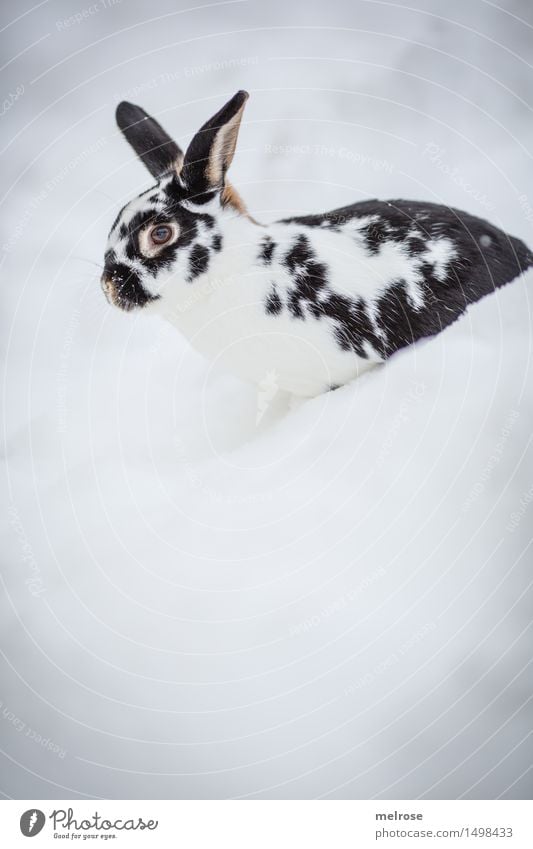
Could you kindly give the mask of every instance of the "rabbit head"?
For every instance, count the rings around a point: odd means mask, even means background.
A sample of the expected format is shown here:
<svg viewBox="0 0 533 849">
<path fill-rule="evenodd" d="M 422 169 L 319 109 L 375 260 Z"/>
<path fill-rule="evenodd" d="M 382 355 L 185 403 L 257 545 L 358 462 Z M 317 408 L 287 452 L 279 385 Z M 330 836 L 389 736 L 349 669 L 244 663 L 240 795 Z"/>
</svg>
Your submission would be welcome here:
<svg viewBox="0 0 533 849">
<path fill-rule="evenodd" d="M 138 106 L 125 102 L 119 104 L 116 115 L 118 125 L 126 139 L 157 181 L 155 185 L 125 205 L 116 218 L 111 228 L 106 249 L 101 284 L 108 300 L 123 310 L 156 307 L 172 285 L 187 285 L 206 272 L 212 259 L 222 248 L 222 237 L 216 215 L 229 207 L 238 214 L 245 215 L 246 211 L 236 192 L 226 181 L 226 173 L 233 158 L 240 124 L 248 93 L 240 91 L 197 132 L 184 154 L 159 123 Z"/>
</svg>

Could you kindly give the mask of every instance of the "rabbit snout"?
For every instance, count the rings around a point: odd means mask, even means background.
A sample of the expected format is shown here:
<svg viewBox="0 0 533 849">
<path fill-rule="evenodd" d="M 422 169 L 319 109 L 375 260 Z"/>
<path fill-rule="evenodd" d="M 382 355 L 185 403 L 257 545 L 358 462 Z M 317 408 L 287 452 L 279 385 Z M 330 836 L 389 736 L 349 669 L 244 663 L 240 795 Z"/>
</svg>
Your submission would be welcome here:
<svg viewBox="0 0 533 849">
<path fill-rule="evenodd" d="M 106 258 L 101 279 L 101 286 L 108 301 L 114 305 L 126 311 L 130 311 L 143 306 L 149 301 L 155 299 L 144 288 L 136 271 L 125 264 L 117 262 L 110 258 Z"/>
</svg>

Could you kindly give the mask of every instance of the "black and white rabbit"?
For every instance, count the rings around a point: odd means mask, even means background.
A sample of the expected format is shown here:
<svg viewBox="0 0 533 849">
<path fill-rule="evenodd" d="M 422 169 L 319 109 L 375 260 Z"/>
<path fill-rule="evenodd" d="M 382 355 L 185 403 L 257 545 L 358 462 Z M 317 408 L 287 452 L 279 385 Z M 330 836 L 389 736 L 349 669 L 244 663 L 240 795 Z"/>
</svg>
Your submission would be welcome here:
<svg viewBox="0 0 533 849">
<path fill-rule="evenodd" d="M 321 214 L 290 218 L 264 226 L 254 220 L 225 176 L 234 154 L 247 93 L 241 90 L 195 134 L 185 154 L 154 119 L 137 106 L 122 101 L 117 110 L 117 125 L 158 183 L 127 204 L 119 213 L 109 233 L 102 284 L 109 301 L 125 310 L 137 308 L 161 314 L 175 325 L 197 350 L 220 362 L 236 374 L 257 384 L 274 373 L 278 387 L 298 396 L 312 396 L 349 381 L 403 347 L 437 333 L 457 319 L 470 304 L 516 277 L 533 263 L 533 255 L 524 243 L 475 216 L 443 206 L 425 202 L 369 200 Z"/>
</svg>

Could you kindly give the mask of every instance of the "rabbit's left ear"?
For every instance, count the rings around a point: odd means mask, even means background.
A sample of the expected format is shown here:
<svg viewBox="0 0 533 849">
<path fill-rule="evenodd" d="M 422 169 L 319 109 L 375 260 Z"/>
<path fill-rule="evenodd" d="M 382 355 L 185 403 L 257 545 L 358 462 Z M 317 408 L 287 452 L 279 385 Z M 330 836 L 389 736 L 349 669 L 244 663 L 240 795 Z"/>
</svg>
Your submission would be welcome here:
<svg viewBox="0 0 533 849">
<path fill-rule="evenodd" d="M 183 152 L 155 119 L 150 116 L 139 106 L 123 101 L 118 106 L 116 112 L 116 119 L 119 127 L 126 139 L 151 173 L 158 180 L 163 176 L 175 170 L 179 173 L 183 162 Z"/>
<path fill-rule="evenodd" d="M 245 105 L 249 96 L 246 91 L 239 91 L 210 120 L 203 125 L 193 138 L 186 152 L 181 177 L 191 194 L 195 196 L 212 190 L 221 189 L 224 185 L 225 175 L 233 159 L 240 125 Z"/>
</svg>

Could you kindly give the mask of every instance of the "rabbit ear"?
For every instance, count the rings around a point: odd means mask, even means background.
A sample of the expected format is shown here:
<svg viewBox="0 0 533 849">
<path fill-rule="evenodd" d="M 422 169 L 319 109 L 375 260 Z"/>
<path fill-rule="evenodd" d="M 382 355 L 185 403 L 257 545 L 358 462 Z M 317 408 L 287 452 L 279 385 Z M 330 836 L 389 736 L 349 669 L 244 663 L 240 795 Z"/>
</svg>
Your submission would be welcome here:
<svg viewBox="0 0 533 849">
<path fill-rule="evenodd" d="M 235 150 L 239 128 L 245 104 L 249 96 L 246 91 L 239 91 L 210 120 L 203 125 L 193 138 L 186 152 L 181 176 L 188 189 L 196 195 L 210 190 L 222 188 L 226 172 L 232 161 Z"/>
<path fill-rule="evenodd" d="M 173 170 L 180 171 L 183 161 L 183 152 L 155 119 L 150 116 L 139 106 L 123 101 L 118 106 L 116 112 L 116 119 L 119 127 L 126 139 L 154 177 L 158 179 Z"/>
</svg>

